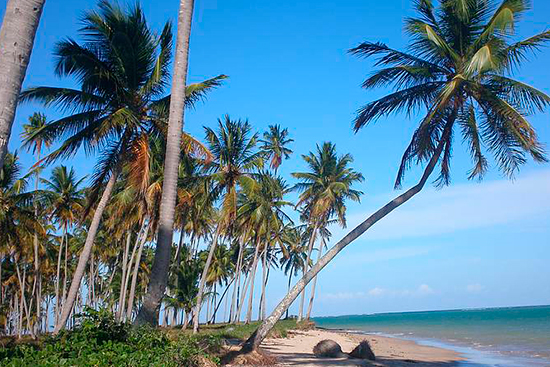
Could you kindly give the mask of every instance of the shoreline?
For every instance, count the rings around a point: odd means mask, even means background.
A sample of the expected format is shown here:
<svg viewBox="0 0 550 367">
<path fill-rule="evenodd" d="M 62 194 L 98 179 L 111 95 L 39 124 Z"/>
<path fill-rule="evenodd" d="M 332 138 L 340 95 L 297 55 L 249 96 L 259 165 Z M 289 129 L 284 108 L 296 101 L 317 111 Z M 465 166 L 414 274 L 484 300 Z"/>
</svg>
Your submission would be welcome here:
<svg viewBox="0 0 550 367">
<path fill-rule="evenodd" d="M 329 329 L 315 326 L 315 327 L 326 331 L 339 333 L 345 335 L 358 336 L 360 340 L 362 336 L 369 336 L 387 338 L 397 340 L 409 341 L 421 346 L 426 346 L 451 351 L 462 357 L 456 364 L 460 367 L 492 367 L 496 366 L 507 367 L 550 367 L 550 363 L 546 360 L 528 356 L 502 354 L 499 351 L 478 349 L 470 346 L 458 344 L 453 344 L 446 341 L 436 339 L 412 337 L 401 335 L 393 335 L 381 333 L 371 333 L 359 330 L 338 329 Z"/>
<path fill-rule="evenodd" d="M 268 339 L 261 345 L 261 350 L 277 359 L 277 366 L 293 366 L 314 367 L 337 366 L 366 366 L 389 367 L 457 367 L 468 360 L 457 351 L 436 346 L 423 345 L 411 340 L 371 334 L 352 333 L 344 330 L 335 330 L 317 328 L 307 331 L 295 330 L 290 332 L 286 338 Z M 376 361 L 369 361 L 346 358 L 319 358 L 313 355 L 313 347 L 320 341 L 326 339 L 332 339 L 341 345 L 343 351 L 349 353 L 360 341 L 368 340 L 376 356 Z"/>
</svg>

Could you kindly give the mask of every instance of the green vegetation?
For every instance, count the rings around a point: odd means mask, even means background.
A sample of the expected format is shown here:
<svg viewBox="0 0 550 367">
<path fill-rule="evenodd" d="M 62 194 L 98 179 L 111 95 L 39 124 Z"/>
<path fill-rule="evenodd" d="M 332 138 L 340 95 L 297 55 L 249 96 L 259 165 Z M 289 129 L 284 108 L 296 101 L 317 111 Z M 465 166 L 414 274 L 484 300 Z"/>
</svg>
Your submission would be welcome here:
<svg viewBox="0 0 550 367">
<path fill-rule="evenodd" d="M 86 309 L 84 314 L 78 315 L 76 326 L 71 330 L 64 330 L 56 336 L 45 336 L 36 341 L 17 342 L 15 338 L 3 340 L 4 348 L 0 349 L 0 366 L 34 366 L 38 367 L 61 366 L 129 366 L 136 367 L 157 366 L 161 367 L 180 366 L 191 367 L 200 365 L 206 359 L 219 364 L 219 358 L 223 353 L 223 340 L 230 339 L 241 341 L 246 340 L 257 327 L 258 323 L 234 325 L 226 324 L 206 325 L 198 335 L 192 335 L 191 331 L 178 328 L 152 328 L 147 326 L 133 327 L 128 323 L 117 322 L 110 312 L 103 310 Z M 272 331 L 271 337 L 286 337 L 289 330 L 310 328 L 313 324 L 306 322 L 298 323 L 292 319 L 279 322 Z"/>
<path fill-rule="evenodd" d="M 220 336 L 213 334 L 208 334 L 193 336 L 183 334 L 179 335 L 148 327 L 133 328 L 130 324 L 116 322 L 113 316 L 105 311 L 96 311 L 88 309 L 85 314 L 81 315 L 77 324 L 72 330 L 66 330 L 53 337 L 47 337 L 34 344 L 13 344 L 8 346 L 0 351 L 0 365 L 5 366 L 38 366 L 42 367 L 57 366 L 133 366 L 137 367 L 146 366 L 198 366 L 201 357 L 208 358 L 217 363 L 216 353 L 220 352 L 221 344 Z"/>
</svg>

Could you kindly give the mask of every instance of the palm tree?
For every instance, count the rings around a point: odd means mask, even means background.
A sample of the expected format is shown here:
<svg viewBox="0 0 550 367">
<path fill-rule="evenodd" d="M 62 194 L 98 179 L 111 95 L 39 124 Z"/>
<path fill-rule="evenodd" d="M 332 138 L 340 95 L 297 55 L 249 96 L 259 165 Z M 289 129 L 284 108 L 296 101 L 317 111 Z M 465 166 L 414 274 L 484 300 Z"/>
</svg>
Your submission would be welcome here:
<svg viewBox="0 0 550 367">
<path fill-rule="evenodd" d="M 27 301 L 26 278 L 28 260 L 32 259 L 31 240 L 36 232 L 43 234 L 43 228 L 40 223 L 35 217 L 32 202 L 35 193 L 26 192 L 27 177 L 19 177 L 21 170 L 17 156 L 13 154 L 8 154 L 0 171 L 0 233 L 0 252 L 3 258 L 8 258 L 13 266 L 12 279 L 12 284 L 16 285 L 13 291 L 12 299 L 19 307 L 19 321 L 17 325 L 17 332 L 21 336 L 23 321 L 23 315 L 26 315 L 27 329 L 33 336 L 31 313 L 32 309 Z M 0 280 L 2 287 L 7 281 Z M 15 295 L 20 292 L 20 296 Z"/>
<path fill-rule="evenodd" d="M 161 300 L 164 295 L 167 282 L 174 225 L 174 216 L 176 200 L 181 137 L 184 120 L 184 108 L 186 101 L 186 89 L 188 65 L 189 46 L 194 0 L 181 0 L 178 18 L 178 34 L 176 44 L 176 55 L 174 61 L 174 70 L 172 82 L 172 96 L 170 103 L 165 164 L 164 172 L 165 178 L 163 183 L 162 198 L 159 217 L 159 227 L 157 243 L 152 271 L 146 295 L 141 309 L 136 320 L 138 324 L 145 322 L 156 326 L 158 322 L 158 311 Z"/>
<path fill-rule="evenodd" d="M 23 129 L 22 138 L 23 142 L 22 146 L 33 152 L 36 155 L 37 165 L 41 158 L 42 148 L 50 148 L 52 141 L 46 136 L 42 136 L 36 133 L 46 126 L 47 122 L 46 116 L 41 113 L 35 113 L 28 118 L 28 123 L 23 125 Z M 36 284 L 32 287 L 35 289 L 36 307 L 37 315 L 41 315 L 41 296 L 42 280 L 40 274 L 39 248 L 38 235 L 35 234 L 33 241 L 35 264 L 35 280 Z M 40 169 L 36 167 L 35 184 L 35 191 L 37 193 L 40 179 Z M 35 197 L 35 216 L 38 216 L 38 207 Z"/>
<path fill-rule="evenodd" d="M 284 226 L 284 222 L 292 222 L 283 210 L 287 206 L 291 206 L 290 202 L 284 200 L 284 197 L 290 190 L 284 181 L 279 177 L 275 177 L 266 172 L 261 172 L 257 175 L 255 184 L 245 187 L 239 198 L 239 217 L 246 225 L 254 231 L 255 245 L 255 251 L 251 269 L 250 280 L 251 284 L 246 322 L 250 322 L 252 315 L 252 307 L 254 292 L 255 277 L 260 249 L 262 249 L 264 269 L 262 285 L 262 301 L 265 301 L 265 286 L 267 273 L 266 272 L 268 247 L 274 236 Z"/>
<path fill-rule="evenodd" d="M 210 246 L 209 253 L 201 278 L 196 309 L 193 322 L 194 332 L 198 332 L 200 311 L 207 276 L 220 234 L 232 225 L 237 216 L 237 186 L 244 187 L 252 185 L 254 181 L 250 173 L 263 165 L 262 154 L 255 150 L 258 135 L 251 133 L 252 128 L 248 122 L 239 120 L 234 121 L 227 115 L 222 119 L 218 119 L 218 131 L 216 132 L 210 128 L 205 128 L 207 141 L 214 160 L 210 165 L 210 169 L 215 172 L 211 175 L 217 183 L 214 191 L 222 196 L 222 200 L 220 218 Z"/>
<path fill-rule="evenodd" d="M 281 257 L 280 262 L 285 275 L 289 276 L 287 294 L 290 290 L 292 278 L 298 275 L 300 271 L 303 273 L 306 267 L 308 247 L 307 240 L 298 228 L 290 228 L 284 235 L 284 240 L 286 248 L 286 256 Z M 286 315 L 287 320 L 289 315 L 289 310 L 287 307 Z"/>
<path fill-rule="evenodd" d="M 98 11 L 89 11 L 84 14 L 81 32 L 85 40 L 82 44 L 70 38 L 58 43 L 55 52 L 56 60 L 55 71 L 60 76 L 75 77 L 80 85 L 80 89 L 45 87 L 30 88 L 21 94 L 22 101 L 37 100 L 47 105 L 54 105 L 73 114 L 49 123 L 39 132 L 54 139 L 67 138 L 61 146 L 43 160 L 50 162 L 56 159 L 71 157 L 82 145 L 87 153 L 99 153 L 100 157 L 97 164 L 93 182 L 92 199 L 97 198 L 104 188 L 96 208 L 61 317 L 55 329 L 56 334 L 63 327 L 72 310 L 91 251 L 101 218 L 122 167 L 130 161 L 140 159 L 134 153 L 139 145 L 146 141 L 149 134 L 167 134 L 166 117 L 171 98 L 164 95 L 169 79 L 168 67 L 170 62 L 172 38 L 171 23 L 166 23 L 160 35 L 156 35 L 149 29 L 142 10 L 138 5 L 125 10 L 114 4 L 101 0 Z M 186 105 L 191 106 L 203 97 L 207 91 L 220 85 L 225 76 L 221 76 L 187 87 Z M 129 41 L 134 52 L 128 52 Z"/>
<path fill-rule="evenodd" d="M 514 40 L 515 30 L 520 17 L 529 7 L 526 0 L 504 0 L 499 7 L 494 1 L 480 0 L 444 0 L 436 10 L 431 1 L 423 0 L 415 3 L 418 16 L 406 20 L 406 29 L 412 39 L 410 52 L 397 51 L 381 43 L 366 42 L 351 50 L 353 54 L 366 57 L 379 57 L 376 66 L 383 66 L 363 83 L 364 88 L 393 85 L 397 91 L 370 103 L 360 109 L 355 122 L 356 131 L 380 117 L 402 111 L 412 115 L 425 107 L 427 112 L 422 118 L 403 157 L 396 181 L 396 187 L 400 187 L 407 168 L 414 162 L 425 163 L 424 171 L 418 183 L 374 213 L 337 243 L 314 265 L 284 298 L 271 315 L 245 343 L 244 350 L 257 348 L 267 333 L 301 291 L 338 253 L 381 219 L 420 192 L 439 162 L 440 166 L 439 185 L 449 184 L 453 133 L 457 128 L 468 145 L 474 165 L 468 177 L 481 179 L 489 167 L 483 147 L 494 155 L 496 163 L 501 171 L 510 176 L 517 172 L 529 155 L 537 162 L 547 161 L 535 131 L 526 118 L 527 114 L 545 109 L 550 103 L 550 97 L 535 88 L 510 77 L 511 72 L 519 68 L 530 52 L 539 50 L 550 38 L 549 30 L 520 41 Z"/>
<path fill-rule="evenodd" d="M 55 313 L 57 321 L 60 311 L 59 306 L 65 302 L 67 280 L 68 242 L 68 231 L 80 216 L 84 202 L 84 192 L 80 187 L 85 178 L 77 180 L 75 171 L 72 167 L 69 171 L 66 166 L 58 166 L 53 169 L 49 180 L 45 179 L 41 180 L 45 187 L 42 193 L 42 199 L 46 206 L 51 210 L 50 215 L 57 222 L 62 233 L 58 255 L 57 272 L 55 292 L 56 298 L 56 306 Z M 59 291 L 61 259 L 64 245 L 65 247 L 65 273 L 63 291 L 63 296 L 61 297 Z"/>
<path fill-rule="evenodd" d="M 45 0 L 9 0 L 7 4 L 0 30 L 0 47 L 2 51 L 0 55 L 0 78 L 3 82 L 0 88 L 0 106 L 2 106 L 2 114 L 0 114 L 0 167 L 2 167 L 6 155 L 13 122 L 16 110 L 18 98 L 32 52 L 35 37 Z"/>
<path fill-rule="evenodd" d="M 288 128 L 281 129 L 280 125 L 269 125 L 269 131 L 263 133 L 263 140 L 259 140 L 262 145 L 261 149 L 265 152 L 266 158 L 270 160 L 270 166 L 274 171 L 276 176 L 279 167 L 281 164 L 283 159 L 288 159 L 291 153 L 293 151 L 286 146 L 293 142 L 293 139 L 288 138 Z"/>
<path fill-rule="evenodd" d="M 307 271 L 311 260 L 311 253 L 319 231 L 325 229 L 331 219 L 336 218 L 342 227 L 346 227 L 346 200 L 359 201 L 362 192 L 351 188 L 353 184 L 363 181 L 363 176 L 348 166 L 353 162 L 353 158 L 348 154 L 338 157 L 335 145 L 326 141 L 322 146 L 317 146 L 317 152 L 302 156 L 308 167 L 308 171 L 293 173 L 294 177 L 301 181 L 295 185 L 295 190 L 302 191 L 297 205 L 302 207 L 302 216 L 308 223 L 311 230 L 309 241 L 305 271 Z M 301 297 L 298 320 L 302 320 L 305 295 L 305 289 Z M 306 318 L 309 319 L 314 297 L 314 292 L 312 292 Z M 319 251 L 323 250 L 320 245 Z"/>
</svg>

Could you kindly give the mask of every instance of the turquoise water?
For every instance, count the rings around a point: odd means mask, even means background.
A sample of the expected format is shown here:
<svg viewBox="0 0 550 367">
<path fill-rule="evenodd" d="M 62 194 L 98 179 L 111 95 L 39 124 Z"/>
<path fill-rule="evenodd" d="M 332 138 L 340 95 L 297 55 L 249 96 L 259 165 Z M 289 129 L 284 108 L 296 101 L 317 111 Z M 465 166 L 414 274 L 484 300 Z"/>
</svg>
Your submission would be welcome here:
<svg viewBox="0 0 550 367">
<path fill-rule="evenodd" d="M 478 366 L 550 366 L 550 306 L 539 306 L 535 307 L 522 307 L 500 308 L 398 313 L 314 318 L 318 327 L 382 334 L 413 339 L 426 344 L 451 347 L 463 354 Z"/>
</svg>

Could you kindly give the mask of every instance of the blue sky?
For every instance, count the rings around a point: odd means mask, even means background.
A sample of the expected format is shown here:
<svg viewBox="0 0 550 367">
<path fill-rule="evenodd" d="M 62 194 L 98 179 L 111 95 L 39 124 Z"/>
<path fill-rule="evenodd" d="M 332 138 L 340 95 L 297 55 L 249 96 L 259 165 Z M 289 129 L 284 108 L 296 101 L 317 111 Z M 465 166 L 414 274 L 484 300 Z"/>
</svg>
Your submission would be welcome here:
<svg viewBox="0 0 550 367">
<path fill-rule="evenodd" d="M 288 127 L 295 141 L 293 158 L 285 162 L 280 172 L 292 183 L 289 173 L 305 168 L 300 155 L 312 150 L 318 142 L 333 141 L 341 153 L 350 153 L 355 157 L 354 167 L 367 178 L 359 188 L 366 193 L 361 203 L 348 205 L 349 230 L 396 193 L 392 189 L 399 161 L 419 117 L 400 115 L 386 118 L 354 135 L 350 129 L 356 108 L 383 94 L 384 90 L 366 92 L 359 87 L 373 63 L 347 55 L 346 51 L 363 40 L 380 41 L 402 49 L 408 40 L 402 30 L 403 19 L 411 13 L 411 0 L 348 0 L 336 2 L 327 0 L 289 1 L 231 1 L 197 0 L 190 51 L 190 81 L 194 82 L 223 73 L 231 76 L 226 85 L 210 95 L 207 102 L 186 114 L 185 129 L 197 136 L 203 137 L 203 126 L 213 126 L 218 118 L 227 113 L 234 118 L 247 118 L 260 132 L 273 122 Z M 452 186 L 439 190 L 429 188 L 383 221 L 341 253 L 322 273 L 319 280 L 315 315 L 335 315 L 355 313 L 539 304 L 550 304 L 550 166 L 527 163 L 514 181 L 505 180 L 493 167 L 483 183 L 469 182 L 465 178 L 470 165 L 466 151 L 457 139 L 452 166 Z M 24 85 L 75 86 L 71 80 L 58 80 L 53 76 L 51 52 L 55 43 L 66 36 L 76 36 L 80 11 L 93 7 L 97 2 L 89 0 L 47 1 Z M 550 94 L 549 49 L 545 49 L 521 70 L 520 79 Z M 518 32 L 525 37 L 549 28 L 550 2 L 534 0 L 533 8 L 524 18 Z M 143 0 L 143 6 L 152 27 L 159 30 L 164 22 L 175 18 L 179 1 L 173 0 Z M 32 104 L 19 107 L 9 149 L 18 149 L 21 125 L 32 112 L 43 109 Z M 268 304 L 273 307 L 285 292 L 286 284 L 282 274 L 274 273 L 270 281 Z M 550 142 L 549 113 L 530 118 L 547 147 Z M 94 158 L 79 154 L 75 159 L 64 163 L 75 167 L 80 175 L 89 174 L 95 162 Z M 412 169 L 406 182 L 411 185 L 418 177 L 418 169 Z M 27 168 L 33 161 L 27 153 L 19 152 Z M 346 232 L 334 227 L 333 243 Z M 48 118 L 60 117 L 56 111 L 47 110 Z M 2 16 L 6 0 L 0 0 Z"/>
</svg>

